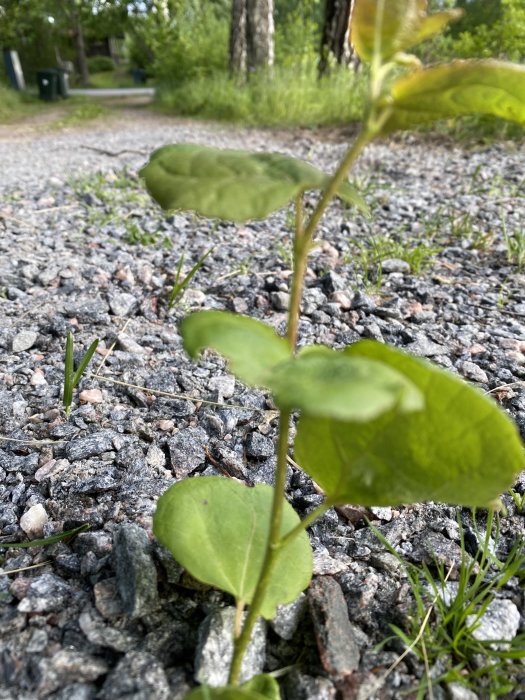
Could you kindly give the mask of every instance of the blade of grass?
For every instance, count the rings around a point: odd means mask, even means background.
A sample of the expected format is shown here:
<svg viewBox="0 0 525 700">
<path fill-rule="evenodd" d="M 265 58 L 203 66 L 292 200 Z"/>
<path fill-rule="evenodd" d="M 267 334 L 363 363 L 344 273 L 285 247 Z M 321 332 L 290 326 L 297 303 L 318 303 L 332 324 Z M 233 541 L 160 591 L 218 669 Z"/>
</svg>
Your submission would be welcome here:
<svg viewBox="0 0 525 700">
<path fill-rule="evenodd" d="M 41 546 L 46 546 L 61 541 L 67 540 L 79 533 L 89 529 L 90 525 L 86 523 L 82 525 L 65 532 L 54 535 L 47 538 L 36 539 L 28 542 L 16 543 L 0 543 L 0 548 L 29 548 Z"/>
<path fill-rule="evenodd" d="M 197 262 L 181 281 L 179 283 L 184 257 L 183 255 L 178 264 L 175 282 L 172 289 L 168 303 L 168 309 L 172 308 L 176 301 L 205 261 L 208 256 L 213 252 L 214 248 L 210 248 Z"/>
</svg>

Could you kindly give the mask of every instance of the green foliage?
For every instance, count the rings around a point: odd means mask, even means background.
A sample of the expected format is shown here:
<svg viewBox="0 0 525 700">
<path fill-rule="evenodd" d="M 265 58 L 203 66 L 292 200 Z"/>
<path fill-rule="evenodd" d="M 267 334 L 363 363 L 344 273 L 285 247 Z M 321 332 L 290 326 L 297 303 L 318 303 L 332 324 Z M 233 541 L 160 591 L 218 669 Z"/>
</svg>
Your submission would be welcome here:
<svg viewBox="0 0 525 700">
<path fill-rule="evenodd" d="M 240 221 L 264 218 L 273 211 L 282 207 L 304 191 L 314 189 L 325 189 L 331 178 L 305 162 L 275 153 L 252 153 L 244 151 L 225 150 L 189 144 L 163 146 L 152 154 L 149 162 L 139 173 L 145 180 L 149 191 L 164 209 L 177 209 L 190 210 L 204 216 Z M 339 188 L 338 195 L 348 203 L 356 204 L 364 211 L 368 210 L 367 205 L 349 183 L 345 182 Z"/>
<path fill-rule="evenodd" d="M 229 11 L 220 4 L 199 0 L 191 0 L 187 2 L 178 2 L 164 3 L 163 7 L 149 12 L 138 11 L 132 20 L 130 33 L 128 39 L 128 49 L 132 63 L 151 72 L 159 83 L 170 86 L 227 71 L 227 55 L 229 24 Z"/>
<path fill-rule="evenodd" d="M 90 73 L 105 72 L 109 72 L 114 70 L 115 66 L 113 60 L 109 56 L 101 55 L 96 55 L 88 58 L 88 66 Z"/>
<path fill-rule="evenodd" d="M 261 73 L 255 75 L 243 86 L 223 72 L 211 77 L 196 78 L 176 86 L 161 85 L 158 98 L 160 107 L 180 115 L 194 116 L 204 119 L 224 120 L 252 125 L 271 126 L 312 126 L 346 124 L 360 120 L 364 112 L 364 94 L 365 80 L 362 73 L 356 74 L 345 68 L 331 71 L 329 76 L 317 79 L 315 58 L 308 58 L 298 65 L 291 61 L 284 66 L 275 66 L 271 74 Z"/>
<path fill-rule="evenodd" d="M 210 347 L 224 355 L 229 360 L 231 370 L 245 383 L 256 386 L 266 386 L 276 365 L 290 357 L 290 349 L 286 341 L 275 332 L 270 326 L 251 318 L 218 311 L 203 311 L 191 315 L 182 321 L 180 331 L 184 341 L 184 349 L 195 359 L 203 348 Z"/>
<path fill-rule="evenodd" d="M 462 555 L 461 564 L 453 577 L 445 569 L 444 565 L 436 560 L 431 568 L 425 564 L 420 567 L 405 563 L 380 532 L 371 526 L 380 540 L 401 564 L 407 576 L 414 602 L 413 608 L 409 611 L 406 631 L 395 625 L 390 625 L 395 634 L 428 669 L 418 689 L 422 693 L 440 683 L 458 683 L 480 694 L 480 697 L 507 697 L 516 688 L 510 674 L 521 671 L 525 652 L 525 634 L 519 634 L 510 641 L 487 640 L 479 639 L 475 633 L 483 616 L 496 595 L 513 576 L 522 581 L 525 564 L 525 543 L 519 538 L 503 562 L 498 561 L 490 552 L 494 545 L 491 541 L 493 516 L 489 511 L 486 533 L 478 533 L 481 552 L 476 560 L 466 553 L 463 531 L 460 525 L 461 551 Z M 437 678 L 428 672 L 438 661 L 442 670 Z M 385 640 L 382 647 L 391 640 Z M 495 545 L 498 539 L 497 528 Z"/>
<path fill-rule="evenodd" d="M 263 483 L 250 488 L 233 480 L 220 477 L 200 477 L 177 482 L 160 497 L 154 517 L 154 535 L 196 579 L 230 593 L 241 607 L 251 602 L 262 567 L 268 536 L 273 489 Z M 275 564 L 274 573 L 259 613 L 270 620 L 275 614 L 277 605 L 292 602 L 309 583 L 312 573 L 312 552 L 305 531 L 281 548 Z M 299 518 L 288 502 L 283 502 L 283 515 L 281 535 L 285 535 L 299 523 Z"/>
<path fill-rule="evenodd" d="M 250 489 L 222 477 L 200 477 L 175 483 L 160 499 L 154 518 L 154 533 L 195 578 L 233 594 L 239 611 L 250 602 L 247 618 L 234 636 L 234 654 L 227 688 L 193 690 L 191 698 L 272 698 L 256 683 L 249 688 L 238 688 L 241 665 L 257 616 L 272 617 L 278 604 L 293 599 L 308 584 L 311 574 L 311 553 L 304 530 L 332 504 L 350 502 L 371 505 L 395 505 L 429 499 L 469 505 L 498 506 L 498 497 L 523 467 L 525 455 L 515 426 L 498 406 L 458 378 L 398 350 L 364 340 L 340 352 L 314 346 L 297 351 L 297 333 L 302 288 L 308 258 L 320 218 L 335 195 L 362 206 L 346 176 L 362 151 L 375 137 L 425 119 L 480 111 L 524 122 L 525 102 L 522 67 L 495 62 L 458 62 L 434 68 L 419 68 L 417 59 L 402 52 L 441 28 L 457 15 L 447 11 L 426 17 L 426 0 L 355 0 L 352 31 L 360 56 L 370 61 L 370 104 L 364 128 L 342 160 L 332 178 L 301 161 L 280 155 L 217 150 L 191 145 L 169 145 L 155 152 L 141 172 L 152 195 L 165 209 L 184 208 L 204 215 L 241 221 L 268 215 L 294 199 L 295 209 L 291 293 L 286 339 L 260 321 L 223 312 L 204 311 L 185 318 L 180 329 L 186 351 L 194 358 L 207 346 L 227 358 L 232 371 L 244 382 L 269 389 L 280 411 L 275 488 L 260 486 Z M 325 501 L 301 522 L 284 498 L 292 411 L 300 410 L 295 452 L 302 468 L 317 482 L 326 495 Z M 305 222 L 301 194 L 307 189 L 321 189 L 320 200 Z"/>
<path fill-rule="evenodd" d="M 211 247 L 197 262 L 186 275 L 182 278 L 182 267 L 184 260 L 184 255 L 181 256 L 177 269 L 176 276 L 170 295 L 168 302 L 168 309 L 172 308 L 176 302 L 182 295 L 187 286 L 198 271 L 209 255 L 214 250 Z"/>
<path fill-rule="evenodd" d="M 419 69 L 398 80 L 393 86 L 390 94 L 385 100 L 384 104 L 389 106 L 391 111 L 383 126 L 383 133 L 396 129 L 403 129 L 422 122 L 474 113 L 489 114 L 525 125 L 525 67 L 493 60 L 478 61 L 458 61 L 448 64 Z"/>
<path fill-rule="evenodd" d="M 65 410 L 66 416 L 69 416 L 72 404 L 73 392 L 83 375 L 96 350 L 99 340 L 97 339 L 92 342 L 82 358 L 75 372 L 74 369 L 74 341 L 72 332 L 68 332 L 66 341 L 64 379 L 63 400 L 63 405 Z"/>
<path fill-rule="evenodd" d="M 364 423 L 392 409 L 402 413 L 422 410 L 424 403 L 423 396 L 407 378 L 383 363 L 359 357 L 350 357 L 347 353 L 334 351 L 324 346 L 307 346 L 297 356 L 274 367 L 267 384 L 271 390 L 276 404 L 283 410 L 300 410 L 303 415 L 314 417 L 327 417 Z"/>
<path fill-rule="evenodd" d="M 351 357 L 362 357 L 382 362 L 401 373 L 420 390 L 425 399 L 424 409 L 410 413 L 402 413 L 396 408 L 386 411 L 366 424 L 332 419 L 319 420 L 306 415 L 300 418 L 296 443 L 296 459 L 332 500 L 341 503 L 351 502 L 367 505 L 389 505 L 430 500 L 482 506 L 493 505 L 495 495 L 502 492 L 524 464 L 523 449 L 515 426 L 489 399 L 465 383 L 439 368 L 389 347 L 369 341 L 363 341 L 349 347 L 345 352 Z"/>
</svg>

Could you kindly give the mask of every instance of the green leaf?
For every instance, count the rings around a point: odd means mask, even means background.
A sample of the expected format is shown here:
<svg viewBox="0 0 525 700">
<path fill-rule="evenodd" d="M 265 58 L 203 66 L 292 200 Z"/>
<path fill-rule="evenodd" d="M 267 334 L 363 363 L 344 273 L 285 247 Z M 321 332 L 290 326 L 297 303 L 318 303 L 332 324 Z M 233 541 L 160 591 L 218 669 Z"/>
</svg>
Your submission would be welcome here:
<svg viewBox="0 0 525 700">
<path fill-rule="evenodd" d="M 219 688 L 211 688 L 207 686 L 202 686 L 193 690 L 185 696 L 183 700 L 268 700 L 268 696 L 262 694 L 258 692 L 241 687 L 235 687 L 231 686 Z"/>
<path fill-rule="evenodd" d="M 393 110 L 383 127 L 382 132 L 386 133 L 399 129 L 405 129 L 419 123 L 474 113 L 492 115 L 525 125 L 525 66 L 494 60 L 463 60 L 417 70 L 398 80 L 392 87 L 390 97 L 385 100 L 384 106 Z"/>
<path fill-rule="evenodd" d="M 246 384 L 254 386 L 267 386 L 268 377 L 275 365 L 289 358 L 291 353 L 287 341 L 276 333 L 271 327 L 257 320 L 245 316 L 219 311 L 202 311 L 190 315 L 183 320 L 180 327 L 185 349 L 194 360 L 203 348 L 211 348 L 225 356 L 229 362 L 233 373 Z"/>
<path fill-rule="evenodd" d="M 445 10 L 426 16 L 419 25 L 416 41 L 411 45 L 415 45 L 442 31 L 451 22 L 456 21 L 461 18 L 464 13 L 462 9 L 458 8 L 451 9 Z"/>
<path fill-rule="evenodd" d="M 73 387 L 77 386 L 80 380 L 95 352 L 98 346 L 99 340 L 98 338 L 92 342 L 82 358 L 80 363 L 73 377 L 72 381 Z"/>
<path fill-rule="evenodd" d="M 273 490 L 270 486 L 262 484 L 249 488 L 238 482 L 220 477 L 198 477 L 177 482 L 160 497 L 153 521 L 153 530 L 158 540 L 169 549 L 175 558 L 194 578 L 232 594 L 237 600 L 247 604 L 251 602 L 262 565 L 268 537 Z M 307 535 L 303 532 L 286 545 L 279 554 L 268 591 L 260 612 L 268 620 L 275 615 L 277 605 L 293 601 L 309 584 L 312 573 L 312 553 Z M 284 502 L 282 536 L 299 524 L 299 517 L 288 503 Z"/>
<path fill-rule="evenodd" d="M 350 24 L 351 30 L 351 42 L 362 61 L 371 61 L 374 54 L 377 40 L 377 49 L 382 61 L 386 61 L 396 53 L 403 50 L 415 40 L 427 4 L 418 0 L 385 0 L 383 4 L 383 11 L 382 16 L 378 14 L 378 0 L 355 0 Z M 376 41 L 376 29 L 379 33 Z"/>
<path fill-rule="evenodd" d="M 190 144 L 173 144 L 158 149 L 151 156 L 148 164 L 141 169 L 140 174 L 145 180 L 148 191 L 164 209 L 190 210 L 204 216 L 242 222 L 252 219 L 261 219 L 284 206 L 305 190 L 326 188 L 332 178 L 314 167 L 302 161 L 276 153 L 254 153 L 246 151 L 225 150 Z M 367 212 L 369 208 L 356 190 L 346 181 L 337 193 L 341 198 Z"/>
<path fill-rule="evenodd" d="M 499 494 L 511 485 L 517 473 L 525 467 L 525 454 L 515 426 L 496 404 L 460 379 L 424 361 L 378 343 L 363 340 L 347 349 L 349 355 L 383 362 L 403 374 L 420 389 L 426 399 L 423 411 L 402 414 L 395 408 L 366 423 L 313 418 L 306 416 L 300 418 L 296 442 L 296 459 L 325 492 L 337 502 L 347 502 L 365 505 L 393 505 L 431 500 L 474 506 L 486 506 L 492 504 Z"/>
<path fill-rule="evenodd" d="M 275 679 L 270 674 L 260 674 L 253 677 L 242 685 L 241 688 L 252 692 L 256 692 L 268 700 L 280 700 L 281 696 L 280 695 L 279 685 Z"/>
<path fill-rule="evenodd" d="M 402 52 L 443 29 L 448 23 L 462 16 L 462 10 L 446 10 L 427 16 L 427 0 L 384 0 L 382 14 L 380 14 L 381 4 L 376 0 L 355 0 L 350 24 L 351 30 L 351 42 L 361 59 L 370 62 L 377 50 L 382 63 L 394 58 L 396 53 Z"/>
<path fill-rule="evenodd" d="M 424 403 L 422 395 L 405 376 L 381 362 L 358 357 L 352 357 L 346 352 L 337 352 L 322 346 L 312 346 L 302 351 L 297 358 L 291 359 L 275 367 L 268 383 L 277 405 L 284 410 L 300 410 L 307 415 L 358 421 L 367 421 L 396 406 L 401 411 L 421 410 Z"/>
</svg>

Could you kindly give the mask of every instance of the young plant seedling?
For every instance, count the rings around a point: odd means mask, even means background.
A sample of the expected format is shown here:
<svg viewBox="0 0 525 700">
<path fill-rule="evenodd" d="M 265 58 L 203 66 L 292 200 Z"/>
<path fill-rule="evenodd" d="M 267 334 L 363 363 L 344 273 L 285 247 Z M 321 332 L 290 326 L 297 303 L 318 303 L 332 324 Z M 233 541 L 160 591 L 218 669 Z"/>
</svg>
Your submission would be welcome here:
<svg viewBox="0 0 525 700">
<path fill-rule="evenodd" d="M 182 272 L 182 268 L 184 260 L 184 255 L 181 256 L 178 265 L 175 279 L 168 302 L 168 309 L 171 309 L 182 294 L 194 276 L 207 258 L 214 249 L 210 248 L 197 262 L 185 276 L 181 280 Z"/>
<path fill-rule="evenodd" d="M 362 130 L 331 177 L 305 162 L 279 154 L 221 150 L 190 144 L 168 145 L 154 152 L 141 173 L 151 194 L 164 209 L 189 210 L 203 216 L 241 222 L 260 219 L 294 201 L 293 271 L 286 337 L 281 337 L 270 326 L 251 318 L 218 311 L 202 311 L 185 318 L 180 329 L 186 351 L 195 359 L 203 348 L 211 348 L 226 357 L 234 374 L 246 384 L 268 390 L 280 412 L 275 484 L 249 487 L 222 477 L 204 477 L 178 481 L 160 497 L 154 519 L 154 534 L 194 577 L 235 597 L 238 612 L 227 688 L 197 688 L 187 698 L 242 700 L 279 697 L 274 679 L 264 675 L 240 687 L 241 663 L 258 616 L 273 618 L 277 606 L 291 601 L 308 585 L 312 575 L 312 552 L 305 529 L 332 506 L 349 502 L 378 506 L 432 500 L 493 508 L 524 465 L 524 452 L 515 425 L 493 402 L 451 374 L 391 347 L 369 341 L 359 342 L 339 352 L 317 344 L 296 350 L 299 311 L 308 256 L 320 218 L 335 196 L 366 211 L 366 204 L 348 181 L 348 171 L 371 140 L 418 123 L 480 111 L 525 123 L 525 67 L 497 61 L 459 61 L 425 68 L 405 50 L 439 31 L 459 15 L 455 9 L 426 15 L 426 0 L 355 0 L 351 21 L 352 43 L 362 60 L 370 63 L 369 109 Z M 284 497 L 291 418 L 299 412 L 294 459 L 324 491 L 325 501 L 302 521 Z M 310 217 L 304 217 L 303 192 L 317 189 L 322 193 Z"/>
<path fill-rule="evenodd" d="M 66 416 L 69 417 L 73 398 L 73 392 L 83 375 L 99 343 L 98 339 L 93 341 L 82 358 L 80 363 L 76 371 L 74 369 L 74 340 L 72 332 L 68 332 L 66 342 L 64 375 L 63 404 Z"/>
</svg>

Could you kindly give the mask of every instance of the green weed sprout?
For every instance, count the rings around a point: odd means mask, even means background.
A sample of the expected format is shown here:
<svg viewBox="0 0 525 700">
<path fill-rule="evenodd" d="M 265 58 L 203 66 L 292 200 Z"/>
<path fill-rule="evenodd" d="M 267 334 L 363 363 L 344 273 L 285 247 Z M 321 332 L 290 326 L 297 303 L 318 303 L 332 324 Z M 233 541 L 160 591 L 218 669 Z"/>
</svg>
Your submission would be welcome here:
<svg viewBox="0 0 525 700">
<path fill-rule="evenodd" d="M 525 656 L 525 634 L 521 633 L 509 641 L 480 639 L 474 634 L 495 595 L 513 577 L 522 578 L 525 564 L 525 542 L 519 537 L 504 561 L 500 561 L 490 552 L 494 515 L 489 511 L 485 536 L 480 538 L 481 546 L 478 561 L 466 553 L 463 530 L 460 524 L 461 563 L 453 583 L 447 583 L 448 576 L 442 563 L 435 561 L 432 570 L 424 563 L 421 567 L 405 563 L 396 551 L 375 527 L 370 527 L 389 552 L 395 556 L 405 570 L 412 593 L 414 605 L 408 616 L 408 634 L 396 625 L 389 626 L 402 643 L 425 665 L 426 673 L 417 689 L 423 698 L 426 689 L 432 691 L 432 685 L 442 682 L 462 684 L 479 693 L 489 692 L 494 698 L 511 692 L 515 687 L 509 676 L 510 672 L 520 670 Z M 438 679 L 431 677 L 430 670 L 437 662 L 445 659 L 447 663 Z M 496 525 L 496 543 L 500 530 Z M 382 641 L 381 648 L 392 638 Z"/>
<path fill-rule="evenodd" d="M 171 309 L 187 287 L 191 280 L 214 249 L 210 248 L 197 262 L 185 276 L 181 280 L 182 272 L 182 268 L 184 260 L 184 255 L 181 256 L 177 268 L 175 280 L 172 288 L 168 302 L 168 309 Z"/>
<path fill-rule="evenodd" d="M 461 61 L 425 67 L 406 50 L 444 28 L 459 12 L 453 9 L 426 15 L 426 0 L 355 0 L 351 23 L 352 43 L 361 59 L 370 64 L 369 106 L 363 128 L 331 177 L 305 162 L 279 154 L 217 149 L 191 144 L 168 145 L 154 152 L 141 172 L 150 193 L 165 210 L 188 210 L 202 216 L 239 222 L 262 218 L 291 203 L 295 204 L 291 290 L 286 336 L 281 338 L 272 327 L 250 317 L 212 310 L 195 312 L 183 320 L 180 329 L 186 351 L 195 359 L 207 347 L 226 357 L 231 370 L 243 383 L 268 390 L 280 413 L 274 487 L 261 484 L 251 488 L 228 478 L 210 476 L 177 481 L 159 499 L 153 522 L 154 535 L 196 579 L 233 595 L 237 608 L 233 655 L 227 688 L 195 688 L 186 699 L 256 700 L 279 697 L 276 682 L 266 674 L 239 686 L 241 663 L 258 616 L 271 620 L 278 605 L 290 602 L 311 582 L 313 553 L 305 529 L 329 508 L 338 504 L 393 505 L 431 500 L 483 507 L 497 507 L 499 494 L 508 488 L 524 465 L 524 452 L 515 425 L 488 397 L 438 367 L 383 344 L 363 340 L 338 352 L 318 344 L 297 349 L 298 322 L 307 261 L 321 217 L 335 196 L 367 212 L 367 206 L 348 179 L 348 172 L 367 145 L 375 139 L 422 122 L 472 113 L 488 113 L 525 124 L 525 67 L 493 60 Z M 293 457 L 325 493 L 325 501 L 302 521 L 284 497 L 291 419 L 299 413 Z M 306 217 L 302 197 L 310 189 L 321 193 L 313 212 Z"/>
<path fill-rule="evenodd" d="M 99 338 L 93 341 L 82 358 L 80 363 L 76 371 L 74 371 L 74 340 L 72 332 L 68 332 L 66 342 L 64 375 L 63 406 L 67 417 L 69 417 L 73 398 L 73 392 L 83 375 L 99 343 Z"/>
</svg>

